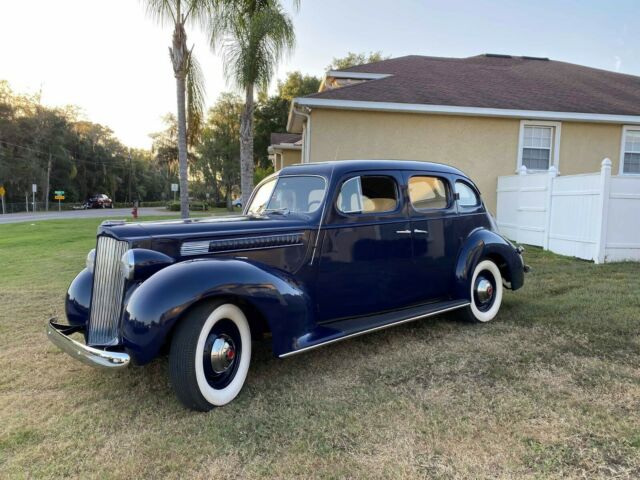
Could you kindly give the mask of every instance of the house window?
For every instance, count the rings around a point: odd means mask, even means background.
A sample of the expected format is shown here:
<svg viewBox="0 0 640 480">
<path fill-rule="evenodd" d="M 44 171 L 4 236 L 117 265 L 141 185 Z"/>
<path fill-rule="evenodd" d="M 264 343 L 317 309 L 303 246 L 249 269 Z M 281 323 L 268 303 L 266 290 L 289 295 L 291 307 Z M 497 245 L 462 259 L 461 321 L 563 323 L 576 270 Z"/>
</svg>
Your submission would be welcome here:
<svg viewBox="0 0 640 480">
<path fill-rule="evenodd" d="M 519 169 L 523 166 L 532 171 L 546 171 L 552 166 L 558 168 L 559 153 L 560 123 L 556 122 L 544 122 L 522 121 L 520 131 L 520 142 L 517 167 Z"/>
<path fill-rule="evenodd" d="M 534 126 L 524 126 L 524 133 L 522 159 L 522 164 L 531 170 L 548 170 L 550 165 L 552 138 L 552 127 Z"/>
<path fill-rule="evenodd" d="M 640 127 L 631 128 L 627 127 L 624 127 L 623 132 L 623 139 L 621 165 L 621 174 L 640 174 Z"/>
</svg>

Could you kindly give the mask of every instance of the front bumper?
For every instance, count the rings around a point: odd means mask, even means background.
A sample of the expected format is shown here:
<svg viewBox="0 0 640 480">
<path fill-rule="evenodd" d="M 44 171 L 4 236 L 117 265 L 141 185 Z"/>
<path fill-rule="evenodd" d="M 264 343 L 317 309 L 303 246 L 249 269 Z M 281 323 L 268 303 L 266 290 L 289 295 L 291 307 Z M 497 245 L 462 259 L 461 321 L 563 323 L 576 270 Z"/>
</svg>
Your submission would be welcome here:
<svg viewBox="0 0 640 480">
<path fill-rule="evenodd" d="M 54 317 L 48 321 L 47 328 L 47 335 L 50 341 L 62 350 L 74 358 L 90 366 L 111 369 L 117 369 L 126 368 L 130 362 L 130 357 L 127 353 L 104 350 L 91 347 L 70 338 L 70 335 L 81 330 L 82 327 L 72 326 L 57 324 Z"/>
</svg>

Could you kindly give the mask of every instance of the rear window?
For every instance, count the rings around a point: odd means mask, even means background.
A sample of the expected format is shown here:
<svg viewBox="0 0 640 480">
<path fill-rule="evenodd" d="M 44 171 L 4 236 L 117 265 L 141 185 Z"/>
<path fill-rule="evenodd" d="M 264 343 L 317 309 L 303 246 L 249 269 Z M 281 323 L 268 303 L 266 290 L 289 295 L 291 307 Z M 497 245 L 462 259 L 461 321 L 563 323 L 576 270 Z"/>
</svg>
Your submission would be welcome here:
<svg viewBox="0 0 640 480">
<path fill-rule="evenodd" d="M 480 205 L 480 201 L 474 189 L 468 184 L 462 181 L 456 181 L 455 186 L 455 191 L 458 197 L 458 205 L 465 207 L 472 207 Z"/>
</svg>

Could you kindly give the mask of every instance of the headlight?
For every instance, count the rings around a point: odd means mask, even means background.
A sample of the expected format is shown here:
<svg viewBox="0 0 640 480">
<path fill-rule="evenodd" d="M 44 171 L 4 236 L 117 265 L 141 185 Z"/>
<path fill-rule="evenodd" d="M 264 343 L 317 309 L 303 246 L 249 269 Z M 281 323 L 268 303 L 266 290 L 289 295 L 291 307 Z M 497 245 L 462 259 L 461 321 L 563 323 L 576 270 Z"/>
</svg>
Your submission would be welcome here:
<svg viewBox="0 0 640 480">
<path fill-rule="evenodd" d="M 134 278 L 135 270 L 135 258 L 133 250 L 129 250 L 122 256 L 121 263 L 121 270 L 122 274 L 127 280 L 131 280 Z"/>
<path fill-rule="evenodd" d="M 97 250 L 93 249 L 88 252 L 86 259 L 86 268 L 92 273 L 93 273 L 95 264 L 95 259 L 96 251 Z"/>
</svg>

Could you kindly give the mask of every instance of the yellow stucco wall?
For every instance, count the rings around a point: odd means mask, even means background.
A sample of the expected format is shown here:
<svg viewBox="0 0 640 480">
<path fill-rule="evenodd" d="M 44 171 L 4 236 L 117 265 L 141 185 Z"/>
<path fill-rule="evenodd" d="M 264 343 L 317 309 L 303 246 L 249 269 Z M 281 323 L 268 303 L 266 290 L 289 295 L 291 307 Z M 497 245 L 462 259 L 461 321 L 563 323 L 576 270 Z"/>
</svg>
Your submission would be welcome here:
<svg viewBox="0 0 640 480">
<path fill-rule="evenodd" d="M 489 209 L 495 213 L 497 177 L 501 175 L 512 175 L 516 172 L 520 120 L 495 118 L 355 111 L 320 109 L 314 109 L 311 114 L 311 142 L 310 162 L 349 159 L 404 159 L 430 161 L 449 164 L 462 170 L 476 182 Z M 613 161 L 613 172 L 617 172 L 621 129 L 620 125 L 562 122 L 559 171 L 564 174 L 593 172 L 599 170 L 601 161 L 606 155 Z"/>
<path fill-rule="evenodd" d="M 278 155 L 278 159 L 277 164 L 275 167 L 276 171 L 281 169 L 280 162 L 280 153 L 282 156 L 282 167 L 298 163 L 301 163 L 301 150 L 297 150 L 283 149 L 274 148 L 274 153 Z"/>
<path fill-rule="evenodd" d="M 562 122 L 559 171 L 565 175 L 594 172 L 600 170 L 602 160 L 607 156 L 612 162 L 612 174 L 617 176 L 619 167 L 622 126 L 613 124 L 603 124 L 568 122 Z"/>
</svg>

